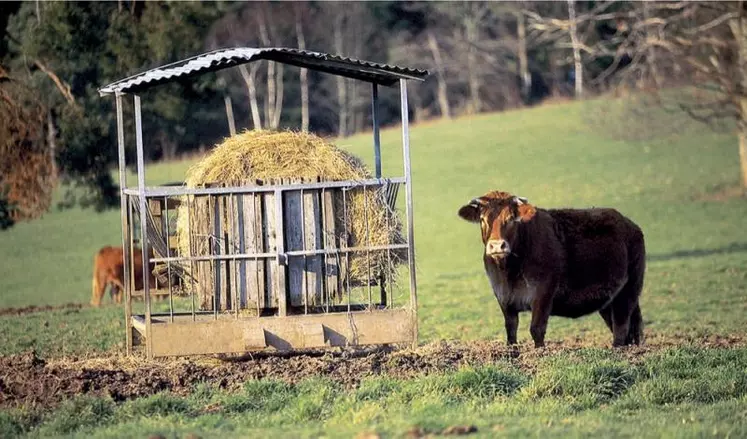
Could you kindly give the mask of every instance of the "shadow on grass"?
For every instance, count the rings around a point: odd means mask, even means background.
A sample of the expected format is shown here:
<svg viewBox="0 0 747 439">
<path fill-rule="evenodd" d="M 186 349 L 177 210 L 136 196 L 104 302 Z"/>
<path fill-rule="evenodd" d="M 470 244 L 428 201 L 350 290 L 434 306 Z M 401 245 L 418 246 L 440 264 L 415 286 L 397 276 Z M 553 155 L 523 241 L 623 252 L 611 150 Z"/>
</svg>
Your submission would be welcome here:
<svg viewBox="0 0 747 439">
<path fill-rule="evenodd" d="M 723 254 L 742 253 L 747 252 L 747 243 L 732 243 L 727 246 L 718 248 L 708 249 L 683 250 L 662 254 L 655 254 L 647 255 L 647 261 L 649 262 L 666 261 L 678 259 L 710 256 Z"/>
</svg>

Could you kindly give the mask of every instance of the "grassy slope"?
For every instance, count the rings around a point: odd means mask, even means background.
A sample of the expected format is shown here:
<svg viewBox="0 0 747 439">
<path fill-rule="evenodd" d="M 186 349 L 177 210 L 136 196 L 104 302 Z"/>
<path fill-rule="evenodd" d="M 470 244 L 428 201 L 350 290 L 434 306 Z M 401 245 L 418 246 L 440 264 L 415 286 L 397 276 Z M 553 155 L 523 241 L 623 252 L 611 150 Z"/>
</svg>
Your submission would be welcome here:
<svg viewBox="0 0 747 439">
<path fill-rule="evenodd" d="M 459 205 L 492 188 L 520 193 L 538 206 L 614 206 L 640 224 L 646 236 L 649 259 L 643 302 L 644 317 L 650 338 L 743 332 L 747 322 L 747 239 L 744 235 L 745 200 L 695 201 L 692 196 L 737 181 L 736 149 L 732 136 L 715 134 L 698 127 L 684 127 L 677 136 L 633 142 L 616 141 L 601 135 L 611 122 L 582 123 L 597 112 L 593 103 L 554 106 L 417 126 L 411 132 L 420 308 L 421 340 L 503 338 L 502 319 L 481 268 L 478 228 L 456 218 Z M 452 400 L 449 390 L 431 382 L 437 378 L 395 384 L 392 391 L 367 402 L 328 389 L 329 383 L 308 383 L 308 396 L 301 387 L 289 389 L 292 405 L 270 414 L 250 408 L 197 417 L 184 416 L 202 403 L 197 394 L 157 419 L 121 413 L 151 413 L 159 410 L 136 408 L 162 402 L 136 401 L 113 413 L 98 432 L 111 435 L 158 430 L 182 432 L 192 429 L 216 433 L 245 434 L 254 427 L 265 433 L 339 431 L 358 431 L 362 425 L 377 425 L 387 431 L 398 432 L 412 424 L 475 422 L 484 434 L 494 427 L 505 434 L 550 432 L 570 435 L 647 433 L 654 436 L 686 434 L 683 424 L 696 423 L 693 432 L 744 435 L 747 386 L 744 350 L 693 353 L 684 360 L 705 364 L 688 372 L 685 363 L 661 374 L 645 375 L 638 366 L 619 365 L 635 378 L 607 401 L 586 394 L 606 394 L 607 390 L 582 384 L 597 375 L 584 367 L 607 367 L 604 358 L 582 363 L 542 365 L 554 385 L 575 374 L 578 384 L 568 390 L 583 401 L 570 403 L 564 391 L 545 393 L 530 405 L 524 398 L 544 375 L 522 376 L 515 395 L 496 398 L 470 395 Z M 120 241 L 118 212 L 99 214 L 75 210 L 62 213 L 52 212 L 40 221 L 21 225 L 0 236 L 3 254 L 0 266 L 0 307 L 87 301 L 90 293 L 91 255 L 101 245 Z M 34 346 L 48 355 L 110 349 L 122 340 L 121 310 L 110 308 L 0 318 L 3 336 L 0 353 L 16 352 Z M 581 337 L 599 347 L 609 345 L 609 337 L 598 315 L 576 320 L 550 319 L 549 340 Z M 398 129 L 383 132 L 384 174 L 395 175 L 401 167 Z M 187 163 L 149 168 L 153 182 L 178 180 Z M 370 162 L 370 137 L 360 136 L 339 143 Z M 50 432 L 64 433 L 64 408 L 45 422 Z M 698 390 L 703 382 L 717 387 L 712 398 L 703 401 Z M 520 341 L 529 339 L 525 314 L 520 327 Z M 284 421 L 286 415 L 304 425 L 297 428 Z M 706 359 L 736 356 L 723 364 Z M 494 388 L 489 379 L 475 388 Z M 370 385 L 388 385 L 383 377 Z M 389 398 L 413 398 L 393 403 Z M 732 376 L 723 371 L 735 366 Z"/>
</svg>

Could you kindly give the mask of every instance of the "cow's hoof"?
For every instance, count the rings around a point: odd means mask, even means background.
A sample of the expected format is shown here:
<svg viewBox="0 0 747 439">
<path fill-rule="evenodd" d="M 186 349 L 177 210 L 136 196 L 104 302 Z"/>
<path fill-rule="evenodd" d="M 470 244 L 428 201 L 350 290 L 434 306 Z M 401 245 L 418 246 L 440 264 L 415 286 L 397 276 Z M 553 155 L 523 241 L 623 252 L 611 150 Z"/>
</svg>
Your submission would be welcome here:
<svg viewBox="0 0 747 439">
<path fill-rule="evenodd" d="M 511 344 L 507 346 L 508 353 L 510 358 L 516 358 L 519 356 L 520 352 L 518 344 Z"/>
</svg>

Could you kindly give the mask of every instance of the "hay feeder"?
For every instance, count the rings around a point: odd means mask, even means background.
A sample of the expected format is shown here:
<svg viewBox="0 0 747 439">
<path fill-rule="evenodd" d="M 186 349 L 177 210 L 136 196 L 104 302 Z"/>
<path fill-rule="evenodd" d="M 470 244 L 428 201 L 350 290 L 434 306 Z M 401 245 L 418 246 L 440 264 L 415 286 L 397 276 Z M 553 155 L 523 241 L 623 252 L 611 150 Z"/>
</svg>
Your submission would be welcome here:
<svg viewBox="0 0 747 439">
<path fill-rule="evenodd" d="M 293 350 L 339 346 L 417 343 L 417 303 L 408 122 L 407 80 L 424 80 L 428 72 L 313 52 L 282 48 L 234 48 L 217 50 L 135 75 L 98 89 L 101 95 L 115 94 L 117 116 L 122 235 L 125 252 L 125 317 L 128 355 L 139 349 L 148 357 L 243 353 L 261 350 Z M 140 92 L 153 86 L 260 60 L 278 62 L 371 83 L 374 167 L 372 176 L 359 161 L 309 133 L 252 131 L 236 134 L 229 96 L 225 98 L 230 136 L 191 171 L 183 185 L 145 186 Z M 378 86 L 398 86 L 400 91 L 402 131 L 403 175 L 382 177 L 378 106 Z M 168 303 L 154 311 L 148 282 L 143 282 L 143 310 L 133 310 L 132 250 L 136 235 L 142 247 L 154 249 L 154 258 L 144 258 L 143 265 L 153 262 L 168 284 Z M 137 186 L 127 187 L 123 111 L 123 100 L 127 94 L 133 95 L 137 160 Z M 399 217 L 397 196 L 400 187 L 404 188 L 404 222 Z M 323 154 L 329 168 L 302 161 Z M 295 144 L 295 159 L 281 150 Z M 246 142 L 246 155 L 239 157 L 239 142 Z M 235 164 L 243 159 L 248 164 L 245 172 Z M 234 170 L 219 161 L 231 160 Z M 274 162 L 264 167 L 259 164 L 266 159 Z"/>
</svg>

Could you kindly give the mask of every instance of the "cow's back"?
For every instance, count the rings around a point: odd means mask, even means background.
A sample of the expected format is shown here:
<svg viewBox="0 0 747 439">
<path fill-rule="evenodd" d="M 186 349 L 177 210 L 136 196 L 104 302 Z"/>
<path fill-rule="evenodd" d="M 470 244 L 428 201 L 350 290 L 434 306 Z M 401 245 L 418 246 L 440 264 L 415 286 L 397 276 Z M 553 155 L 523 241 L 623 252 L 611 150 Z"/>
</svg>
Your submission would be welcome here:
<svg viewBox="0 0 747 439">
<path fill-rule="evenodd" d="M 636 224 L 616 210 L 611 208 L 592 208 L 590 209 L 552 209 L 546 210 L 554 220 L 563 237 L 570 240 L 588 240 L 593 241 L 610 237 L 625 240 L 642 236 L 641 230 Z"/>
<path fill-rule="evenodd" d="M 124 254 L 121 247 L 105 246 L 100 249 L 96 256 L 96 270 L 106 274 L 109 278 L 114 279 L 121 283 L 124 283 Z M 138 248 L 134 248 L 133 257 L 133 261 L 135 288 L 142 289 L 142 251 Z M 154 263 L 150 263 L 151 269 Z"/>
<path fill-rule="evenodd" d="M 615 209 L 607 208 L 595 208 L 593 209 L 556 209 L 547 211 L 553 219 L 557 235 L 564 250 L 567 281 L 569 288 L 579 288 L 586 285 L 607 283 L 612 279 L 619 279 L 627 276 L 627 266 L 634 255 L 630 252 L 637 252 L 639 247 L 643 249 L 643 234 L 638 226 Z"/>
</svg>

